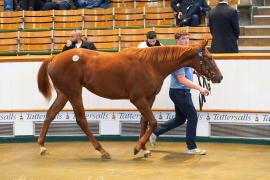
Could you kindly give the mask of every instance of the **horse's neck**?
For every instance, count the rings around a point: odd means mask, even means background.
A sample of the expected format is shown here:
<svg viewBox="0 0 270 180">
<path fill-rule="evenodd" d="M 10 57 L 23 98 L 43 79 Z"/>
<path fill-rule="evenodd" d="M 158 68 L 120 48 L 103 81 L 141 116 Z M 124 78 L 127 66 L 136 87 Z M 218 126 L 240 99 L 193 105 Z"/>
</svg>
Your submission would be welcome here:
<svg viewBox="0 0 270 180">
<path fill-rule="evenodd" d="M 192 60 L 189 60 L 193 57 L 183 57 L 178 60 L 170 61 L 168 61 L 160 62 L 153 65 L 158 73 L 165 79 L 168 75 L 183 67 L 193 67 L 193 63 Z"/>
</svg>

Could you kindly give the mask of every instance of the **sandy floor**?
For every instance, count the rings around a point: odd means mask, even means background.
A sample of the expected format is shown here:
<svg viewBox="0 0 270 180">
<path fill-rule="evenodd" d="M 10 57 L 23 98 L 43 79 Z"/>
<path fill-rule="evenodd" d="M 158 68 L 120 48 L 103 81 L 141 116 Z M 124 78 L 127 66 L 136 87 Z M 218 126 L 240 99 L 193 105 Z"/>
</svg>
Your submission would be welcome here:
<svg viewBox="0 0 270 180">
<path fill-rule="evenodd" d="M 69 180 L 125 180 L 144 180 L 153 179 L 157 180 L 190 179 L 202 180 L 207 179 L 221 180 L 222 179 L 253 180 L 261 179 L 270 180 L 270 146 L 211 143 L 199 143 L 200 147 L 208 150 L 208 155 L 203 156 L 185 155 L 185 143 L 169 143 L 163 142 L 159 143 L 158 149 L 152 151 L 152 157 L 145 159 L 142 153 L 133 157 L 132 152 L 135 142 L 102 142 L 103 145 L 110 153 L 113 159 L 104 161 L 100 160 L 100 154 L 94 150 L 90 144 L 86 142 L 58 142 L 56 143 L 47 143 L 48 153 L 42 157 L 38 154 L 39 148 L 36 143 L 0 144 L 0 180 L 12 179 L 15 180 L 48 180 L 58 180 L 62 179 Z"/>
</svg>

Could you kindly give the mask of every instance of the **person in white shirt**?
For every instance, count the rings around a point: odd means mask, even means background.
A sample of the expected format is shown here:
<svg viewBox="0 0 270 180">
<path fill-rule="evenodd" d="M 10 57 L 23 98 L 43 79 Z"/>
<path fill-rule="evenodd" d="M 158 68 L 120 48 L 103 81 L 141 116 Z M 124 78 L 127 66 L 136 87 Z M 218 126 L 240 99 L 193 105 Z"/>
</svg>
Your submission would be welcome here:
<svg viewBox="0 0 270 180">
<path fill-rule="evenodd" d="M 138 46 L 138 48 L 143 48 L 157 46 L 162 46 L 162 44 L 157 40 L 157 36 L 155 31 L 150 31 L 148 32 L 147 32 L 146 36 L 147 40 L 143 42 L 141 42 Z"/>
</svg>

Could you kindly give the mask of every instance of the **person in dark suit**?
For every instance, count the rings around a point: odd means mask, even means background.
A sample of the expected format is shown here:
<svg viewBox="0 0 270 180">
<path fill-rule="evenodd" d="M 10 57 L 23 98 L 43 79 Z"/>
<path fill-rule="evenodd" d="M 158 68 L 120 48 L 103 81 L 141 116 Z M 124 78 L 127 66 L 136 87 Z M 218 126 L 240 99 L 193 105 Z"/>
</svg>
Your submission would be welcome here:
<svg viewBox="0 0 270 180">
<path fill-rule="evenodd" d="M 237 53 L 238 51 L 238 40 L 240 32 L 239 27 L 239 22 L 237 10 L 229 6 L 230 0 L 222 0 L 209 14 L 209 25 L 212 36 L 211 52 L 214 53 Z"/>
<path fill-rule="evenodd" d="M 82 35 L 80 31 L 72 31 L 71 34 L 70 38 L 67 42 L 62 51 L 63 52 L 70 49 L 77 48 L 83 48 L 92 50 L 96 50 L 96 48 L 94 44 L 94 43 L 82 40 Z"/>
<path fill-rule="evenodd" d="M 211 9 L 205 0 L 171 0 L 171 6 L 175 13 L 176 11 L 177 15 L 177 21 L 178 19 L 177 25 L 180 26 L 198 26 L 200 23 L 203 15 L 204 15 L 211 10 Z"/>
</svg>

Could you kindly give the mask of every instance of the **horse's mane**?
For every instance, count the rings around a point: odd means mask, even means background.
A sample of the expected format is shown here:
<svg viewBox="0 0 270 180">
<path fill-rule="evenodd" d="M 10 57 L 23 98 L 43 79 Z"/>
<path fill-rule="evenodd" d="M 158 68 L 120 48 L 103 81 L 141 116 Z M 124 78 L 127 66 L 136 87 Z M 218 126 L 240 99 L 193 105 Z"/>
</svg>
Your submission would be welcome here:
<svg viewBox="0 0 270 180">
<path fill-rule="evenodd" d="M 188 46 L 181 46 L 177 45 L 179 46 L 164 46 L 145 48 L 130 48 L 126 49 L 121 52 L 122 53 L 136 57 L 136 59 L 145 60 L 143 61 L 157 62 L 172 61 L 176 60 L 186 52 L 190 51 L 191 53 L 193 52 L 193 48 Z"/>
</svg>

